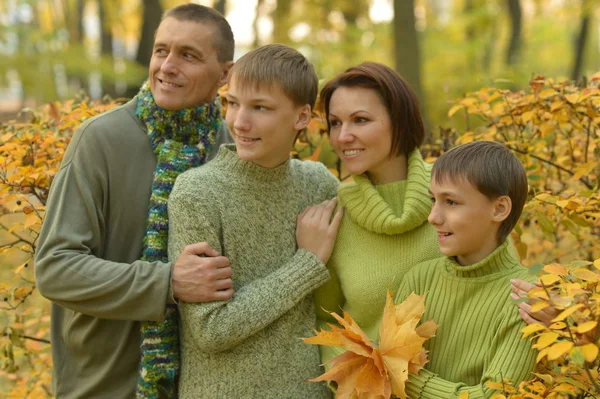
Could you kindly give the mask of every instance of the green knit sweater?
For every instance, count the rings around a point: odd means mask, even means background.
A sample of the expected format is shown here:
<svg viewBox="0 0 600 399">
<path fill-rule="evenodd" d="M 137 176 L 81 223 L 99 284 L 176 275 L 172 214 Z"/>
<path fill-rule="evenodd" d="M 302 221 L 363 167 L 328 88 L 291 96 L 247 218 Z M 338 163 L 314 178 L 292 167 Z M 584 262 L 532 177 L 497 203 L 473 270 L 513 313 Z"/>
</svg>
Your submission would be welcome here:
<svg viewBox="0 0 600 399">
<path fill-rule="evenodd" d="M 429 351 L 430 360 L 417 376 L 411 374 L 405 388 L 408 396 L 413 399 L 421 398 L 426 399 L 456 398 L 463 392 L 469 392 L 469 399 L 490 398 L 495 392 L 485 386 L 487 381 L 501 381 L 501 377 L 510 378 L 515 386 L 530 376 L 535 364 L 535 353 L 529 340 L 521 340 L 521 330 L 525 325 L 519 316 L 517 308 L 510 298 L 510 279 L 517 278 L 531 280 L 531 277 L 509 249 L 507 241 L 483 260 L 470 266 L 461 266 L 453 258 L 444 257 L 423 263 L 414 268 L 406 275 L 397 295 L 396 302 L 403 301 L 410 293 L 427 294 L 425 303 L 426 309 L 423 320 L 433 319 L 439 326 L 435 337 L 426 342 L 425 346 Z"/>
<path fill-rule="evenodd" d="M 304 344 L 299 338 L 312 335 L 315 325 L 315 313 L 311 292 L 330 278 L 324 264 L 311 252 L 297 248 L 295 233 L 297 216 L 308 206 L 335 197 L 337 179 L 320 163 L 292 160 L 274 168 L 265 168 L 238 158 L 234 146 L 223 146 L 212 162 L 182 174 L 177 180 L 169 201 L 170 232 L 169 237 L 169 258 L 176 259 L 187 244 L 205 241 L 229 259 L 232 269 L 235 294 L 231 300 L 194 304 L 184 303 L 180 304 L 182 344 L 182 372 L 179 386 L 180 398 L 326 398 L 330 395 L 325 385 L 306 382 L 321 373 L 318 348 Z"/>
<path fill-rule="evenodd" d="M 377 338 L 385 301 L 386 291 L 397 289 L 407 271 L 417 264 L 440 256 L 435 231 L 426 221 L 431 208 L 429 186 L 431 165 L 424 162 L 417 149 L 408 157 L 408 174 L 406 180 L 374 186 L 365 175 L 354 176 L 354 182 L 341 185 L 338 190 L 339 201 L 345 210 L 333 253 L 328 264 L 332 279 L 317 290 L 315 296 L 320 327 L 325 327 L 325 323 L 333 322 L 332 318 L 320 309 L 338 312 L 342 309 L 351 315 L 372 340 Z M 336 347 L 321 347 L 321 361 L 326 362 L 344 350 Z"/>
</svg>

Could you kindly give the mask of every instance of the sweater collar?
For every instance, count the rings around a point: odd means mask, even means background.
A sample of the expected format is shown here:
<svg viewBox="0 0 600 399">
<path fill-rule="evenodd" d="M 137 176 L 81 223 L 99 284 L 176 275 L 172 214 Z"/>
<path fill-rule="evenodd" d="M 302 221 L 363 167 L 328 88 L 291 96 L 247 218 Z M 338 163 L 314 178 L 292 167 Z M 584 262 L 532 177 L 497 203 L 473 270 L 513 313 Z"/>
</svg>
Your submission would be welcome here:
<svg viewBox="0 0 600 399">
<path fill-rule="evenodd" d="M 397 198 L 398 202 L 402 203 L 402 207 L 394 207 L 402 211 L 397 215 L 391 206 L 386 203 L 366 175 L 360 175 L 354 176 L 354 182 L 342 184 L 338 189 L 338 196 L 341 204 L 354 222 L 365 229 L 379 234 L 383 233 L 391 235 L 404 233 L 414 229 L 425 222 L 431 209 L 431 202 L 428 190 L 429 186 L 431 166 L 424 162 L 418 148 L 408 156 L 408 173 L 405 193 L 403 198 Z"/>
<path fill-rule="evenodd" d="M 504 243 L 497 248 L 489 255 L 481 261 L 471 265 L 466 266 L 462 266 L 456 261 L 455 257 L 446 257 L 445 263 L 445 267 L 448 273 L 455 276 L 465 278 L 479 278 L 498 274 L 502 274 L 520 266 L 520 263 L 513 252 L 509 247 L 509 241 L 505 239 Z"/>
<path fill-rule="evenodd" d="M 282 180 L 286 178 L 290 175 L 290 158 L 280 165 L 273 168 L 266 168 L 252 162 L 243 160 L 237 155 L 235 144 L 225 144 L 220 146 L 217 156 L 210 163 L 215 163 L 223 169 L 237 176 L 243 176 L 252 180 L 258 181 L 271 182 Z"/>
</svg>

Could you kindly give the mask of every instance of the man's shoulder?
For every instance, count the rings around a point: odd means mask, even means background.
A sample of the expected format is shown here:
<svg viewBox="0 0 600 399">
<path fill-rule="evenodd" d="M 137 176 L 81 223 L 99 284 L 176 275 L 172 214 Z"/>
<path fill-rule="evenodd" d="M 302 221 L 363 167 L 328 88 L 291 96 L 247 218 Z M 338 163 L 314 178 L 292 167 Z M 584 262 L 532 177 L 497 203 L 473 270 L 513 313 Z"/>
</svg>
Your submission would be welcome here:
<svg viewBox="0 0 600 399">
<path fill-rule="evenodd" d="M 89 132 L 100 131 L 104 131 L 108 132 L 113 131 L 117 128 L 122 128 L 123 124 L 132 123 L 137 124 L 141 129 L 142 125 L 135 115 L 136 104 L 134 98 L 126 103 L 120 105 L 107 111 L 93 117 L 83 122 L 79 129 L 81 131 Z"/>
</svg>

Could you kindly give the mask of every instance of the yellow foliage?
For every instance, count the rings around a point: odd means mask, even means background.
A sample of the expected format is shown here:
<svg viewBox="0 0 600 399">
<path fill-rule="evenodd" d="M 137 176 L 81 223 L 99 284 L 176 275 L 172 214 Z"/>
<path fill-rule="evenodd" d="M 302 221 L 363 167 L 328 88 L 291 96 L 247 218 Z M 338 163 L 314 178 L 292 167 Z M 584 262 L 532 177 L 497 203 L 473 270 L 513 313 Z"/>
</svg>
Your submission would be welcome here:
<svg viewBox="0 0 600 399">
<path fill-rule="evenodd" d="M 412 294 L 401 304 L 394 305 L 391 293 L 388 291 L 380 331 L 379 346 L 371 341 L 347 312 L 343 318 L 332 312 L 331 314 L 343 328 L 330 324 L 331 331 L 322 330 L 312 337 L 303 339 L 304 343 L 342 347 L 347 351 L 330 361 L 331 369 L 322 375 L 309 381 L 335 381 L 338 385 L 335 398 L 363 397 L 368 398 L 390 398 L 392 394 L 397 397 L 406 399 L 405 384 L 409 373 L 417 374 L 428 361 L 423 345 L 426 340 L 434 336 L 438 326 L 431 320 L 418 325 L 424 312 L 424 296 Z"/>
</svg>

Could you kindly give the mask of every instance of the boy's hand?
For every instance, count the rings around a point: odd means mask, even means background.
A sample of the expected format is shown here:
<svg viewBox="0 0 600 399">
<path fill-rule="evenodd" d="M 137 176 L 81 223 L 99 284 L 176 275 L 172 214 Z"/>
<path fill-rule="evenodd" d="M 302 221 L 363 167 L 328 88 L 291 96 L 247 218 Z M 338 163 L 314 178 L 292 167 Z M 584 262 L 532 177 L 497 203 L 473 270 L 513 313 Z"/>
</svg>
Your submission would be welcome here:
<svg viewBox="0 0 600 399">
<path fill-rule="evenodd" d="M 531 306 L 536 300 L 530 299 L 526 302 L 522 302 L 517 305 L 519 309 L 520 316 L 527 324 L 540 323 L 549 326 L 552 324 L 552 320 L 561 312 L 552 306 L 549 306 L 539 311 L 535 312 L 531 312 Z M 511 296 L 513 299 L 526 298 L 530 290 L 537 287 L 537 285 L 518 279 L 512 279 L 511 284 L 512 292 Z"/>
<path fill-rule="evenodd" d="M 329 201 L 325 201 L 318 205 L 311 206 L 306 209 L 298 216 L 297 221 L 296 235 L 298 247 L 305 249 L 313 253 L 325 264 L 331 255 L 337 233 L 343 214 L 343 209 L 340 205 L 332 220 L 332 215 L 335 209 L 337 202 L 337 197 Z"/>
<path fill-rule="evenodd" d="M 232 270 L 228 259 L 218 254 L 208 243 L 202 242 L 186 246 L 174 265 L 172 273 L 172 283 L 173 295 L 181 301 L 195 303 L 230 299 L 233 295 Z"/>
</svg>

